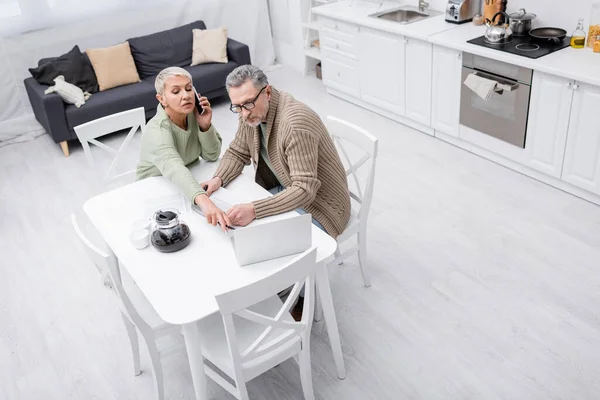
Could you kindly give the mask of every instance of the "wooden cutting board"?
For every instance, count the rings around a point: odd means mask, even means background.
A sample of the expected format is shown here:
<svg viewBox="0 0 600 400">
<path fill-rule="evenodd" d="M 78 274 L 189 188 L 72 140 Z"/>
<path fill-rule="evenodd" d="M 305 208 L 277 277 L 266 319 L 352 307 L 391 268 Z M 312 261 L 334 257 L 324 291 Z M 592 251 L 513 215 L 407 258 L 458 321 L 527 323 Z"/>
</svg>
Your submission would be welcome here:
<svg viewBox="0 0 600 400">
<path fill-rule="evenodd" d="M 484 0 L 483 12 L 483 16 L 485 20 L 491 20 L 494 15 L 498 12 L 506 12 L 506 8 L 507 2 L 506 0 Z M 498 17 L 496 21 L 503 19 Z"/>
</svg>

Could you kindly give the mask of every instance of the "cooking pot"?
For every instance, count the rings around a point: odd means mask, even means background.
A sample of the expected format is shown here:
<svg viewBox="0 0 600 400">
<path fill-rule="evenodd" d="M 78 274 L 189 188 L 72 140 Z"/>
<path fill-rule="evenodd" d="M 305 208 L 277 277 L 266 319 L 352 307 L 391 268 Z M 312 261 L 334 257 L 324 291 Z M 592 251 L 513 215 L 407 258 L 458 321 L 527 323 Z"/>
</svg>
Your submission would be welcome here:
<svg viewBox="0 0 600 400">
<path fill-rule="evenodd" d="M 512 31 L 515 36 L 526 36 L 532 28 L 532 21 L 536 18 L 536 14 L 531 13 L 527 13 L 525 9 L 523 7 L 517 12 L 509 15 L 510 19 L 510 27 Z"/>
<path fill-rule="evenodd" d="M 492 20 L 486 19 L 486 23 L 487 27 L 485 34 L 485 40 L 489 43 L 497 44 L 509 42 L 512 40 L 513 33 L 510 27 L 510 19 L 508 15 L 504 12 L 498 12 L 490 19 Z M 503 16 L 505 23 L 502 25 L 495 25 L 495 20 L 499 15 Z"/>
</svg>

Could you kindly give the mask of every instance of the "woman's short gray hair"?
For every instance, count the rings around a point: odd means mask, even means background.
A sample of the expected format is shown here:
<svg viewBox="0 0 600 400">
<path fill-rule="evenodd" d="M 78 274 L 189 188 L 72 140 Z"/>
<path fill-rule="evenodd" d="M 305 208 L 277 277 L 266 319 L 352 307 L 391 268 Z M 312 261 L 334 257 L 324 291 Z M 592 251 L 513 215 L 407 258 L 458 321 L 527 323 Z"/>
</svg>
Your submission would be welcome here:
<svg viewBox="0 0 600 400">
<path fill-rule="evenodd" d="M 259 68 L 253 65 L 243 65 L 236 68 L 227 76 L 226 81 L 226 87 L 228 91 L 231 87 L 236 88 L 242 85 L 249 80 L 250 80 L 257 89 L 261 89 L 269 84 L 267 77 L 263 71 Z"/>
<path fill-rule="evenodd" d="M 169 67 L 162 70 L 157 76 L 155 80 L 155 87 L 157 94 L 164 95 L 165 82 L 171 77 L 176 76 L 182 76 L 187 77 L 192 83 L 192 77 L 190 73 L 184 69 L 179 67 Z"/>
</svg>

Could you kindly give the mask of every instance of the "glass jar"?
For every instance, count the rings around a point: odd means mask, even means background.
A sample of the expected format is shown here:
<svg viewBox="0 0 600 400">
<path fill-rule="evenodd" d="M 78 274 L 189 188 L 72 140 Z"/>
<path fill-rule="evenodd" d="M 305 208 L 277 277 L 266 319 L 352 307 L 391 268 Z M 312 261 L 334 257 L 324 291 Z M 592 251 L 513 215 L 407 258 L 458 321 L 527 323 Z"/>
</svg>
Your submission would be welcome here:
<svg viewBox="0 0 600 400">
<path fill-rule="evenodd" d="M 588 34 L 587 45 L 588 47 L 593 48 L 598 36 L 600 36 L 600 1 L 597 1 L 592 4 L 592 10 L 591 14 L 589 30 Z"/>
<path fill-rule="evenodd" d="M 593 51 L 596 53 L 600 53 L 600 35 L 598 36 L 597 36 L 594 44 Z"/>
<path fill-rule="evenodd" d="M 572 33 L 570 43 L 571 47 L 578 49 L 581 49 L 585 47 L 586 34 L 584 30 L 583 29 L 583 20 L 584 19 L 580 18 L 577 25 L 576 30 Z"/>
<path fill-rule="evenodd" d="M 483 16 L 480 14 L 475 14 L 472 21 L 474 25 L 478 26 L 483 25 L 485 21 Z"/>
</svg>

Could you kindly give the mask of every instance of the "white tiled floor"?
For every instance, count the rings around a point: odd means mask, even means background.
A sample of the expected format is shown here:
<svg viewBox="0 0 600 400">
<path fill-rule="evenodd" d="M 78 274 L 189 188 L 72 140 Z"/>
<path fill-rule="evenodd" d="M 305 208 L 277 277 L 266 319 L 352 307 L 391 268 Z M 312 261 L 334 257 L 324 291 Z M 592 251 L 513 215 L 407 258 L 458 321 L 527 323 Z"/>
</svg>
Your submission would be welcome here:
<svg viewBox="0 0 600 400">
<path fill-rule="evenodd" d="M 364 289 L 355 259 L 329 271 L 348 372 L 344 382 L 337 379 L 322 322 L 315 325 L 312 343 L 314 388 L 319 399 L 600 399 L 600 317 L 600 233 L 600 208 L 399 124 L 327 95 L 320 81 L 302 77 L 287 68 L 269 72 L 271 83 L 310 105 L 322 116 L 336 115 L 369 129 L 381 142 L 369 232 L 369 256 L 373 287 Z M 72 156 L 64 158 L 58 146 L 46 135 L 32 142 L 0 148 L 0 399 L 152 399 L 153 391 L 147 355 L 142 356 L 143 375 L 133 378 L 127 338 L 115 304 L 77 243 L 68 221 L 68 215 L 94 193 L 93 176 L 87 168 L 81 148 L 72 143 Z M 298 367 L 288 362 L 250 383 L 251 397 L 258 399 L 301 399 Z M 186 358 L 174 356 L 165 365 L 167 399 L 187 399 L 193 394 Z M 214 122 L 227 144 L 235 134 L 236 118 L 223 102 L 215 107 Z M 232 398 L 215 384 L 209 383 L 213 398 Z M 139 151 L 139 140 L 134 141 L 129 153 L 133 165 Z"/>
</svg>

